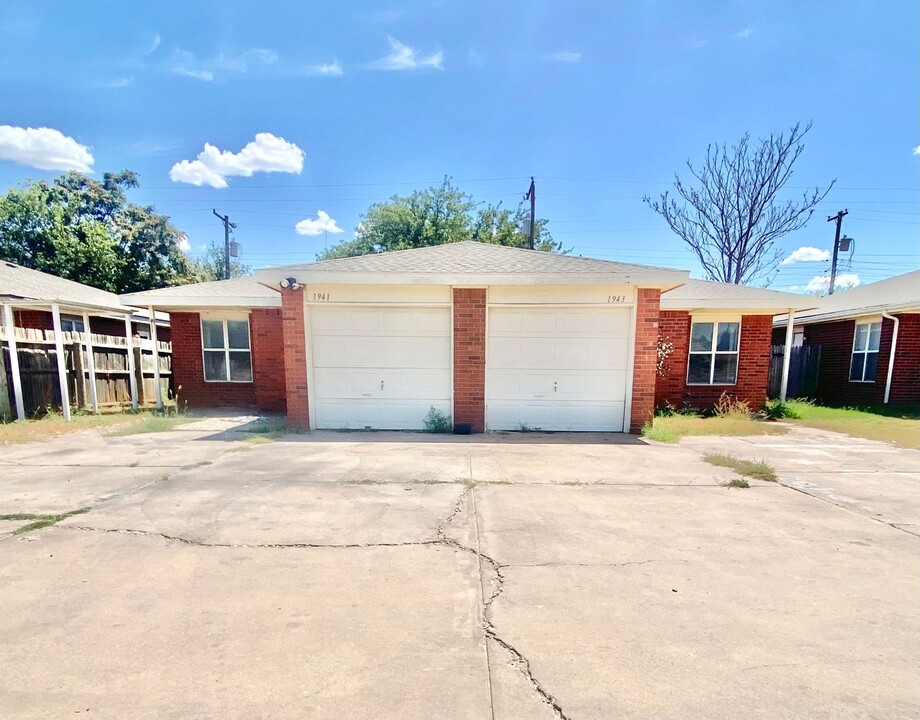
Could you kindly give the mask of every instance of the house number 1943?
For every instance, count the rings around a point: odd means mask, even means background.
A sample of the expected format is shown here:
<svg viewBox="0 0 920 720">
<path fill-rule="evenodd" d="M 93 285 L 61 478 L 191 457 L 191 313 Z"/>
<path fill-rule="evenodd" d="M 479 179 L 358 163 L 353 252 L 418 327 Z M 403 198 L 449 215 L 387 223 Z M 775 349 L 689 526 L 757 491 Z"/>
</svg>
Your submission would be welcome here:
<svg viewBox="0 0 920 720">
<path fill-rule="evenodd" d="M 607 303 L 623 303 L 626 299 L 626 295 L 608 295 Z"/>
<path fill-rule="evenodd" d="M 330 293 L 326 292 L 318 293 L 314 292 L 312 295 L 312 299 L 315 301 L 330 301 Z"/>
</svg>

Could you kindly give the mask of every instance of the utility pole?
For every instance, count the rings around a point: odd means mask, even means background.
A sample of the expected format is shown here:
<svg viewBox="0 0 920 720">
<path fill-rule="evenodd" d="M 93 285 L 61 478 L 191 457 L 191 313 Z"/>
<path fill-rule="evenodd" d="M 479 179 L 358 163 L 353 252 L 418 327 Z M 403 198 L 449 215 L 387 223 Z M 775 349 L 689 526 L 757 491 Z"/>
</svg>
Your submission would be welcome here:
<svg viewBox="0 0 920 720">
<path fill-rule="evenodd" d="M 530 213 L 529 236 L 529 248 L 534 251 L 535 247 L 535 182 L 533 177 L 531 177 L 530 187 L 524 197 L 525 200 L 530 200 Z"/>
<path fill-rule="evenodd" d="M 230 279 L 231 270 L 230 269 L 231 265 L 230 260 L 230 229 L 238 227 L 234 223 L 230 222 L 228 214 L 223 216 L 218 213 L 216 209 L 212 209 L 212 212 L 217 218 L 221 220 L 224 226 L 225 242 L 224 275 L 224 279 Z"/>
<path fill-rule="evenodd" d="M 837 214 L 827 218 L 828 222 L 836 221 L 836 228 L 834 245 L 833 250 L 832 264 L 828 295 L 833 295 L 835 287 L 835 283 L 837 270 L 838 256 L 841 233 L 842 218 L 848 214 L 848 209 L 840 210 Z"/>
</svg>

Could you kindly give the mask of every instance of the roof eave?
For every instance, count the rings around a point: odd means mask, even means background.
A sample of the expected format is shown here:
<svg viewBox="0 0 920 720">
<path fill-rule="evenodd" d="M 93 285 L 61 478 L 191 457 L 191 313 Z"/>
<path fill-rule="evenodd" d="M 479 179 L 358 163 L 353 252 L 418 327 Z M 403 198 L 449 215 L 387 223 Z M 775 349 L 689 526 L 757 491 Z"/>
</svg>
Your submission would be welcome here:
<svg viewBox="0 0 920 720">
<path fill-rule="evenodd" d="M 915 302 L 874 306 L 855 309 L 848 309 L 815 314 L 795 318 L 795 325 L 803 325 L 881 315 L 883 313 L 920 313 L 920 304 Z M 784 315 L 774 319 L 773 327 L 784 327 L 788 321 Z"/>
<path fill-rule="evenodd" d="M 201 297 L 188 296 L 184 297 L 165 297 L 161 298 L 130 295 L 121 296 L 125 303 L 145 307 L 153 307 L 167 312 L 174 311 L 187 311 L 199 308 L 277 308 L 281 307 L 280 293 L 277 298 L 263 297 L 251 297 L 241 296 L 229 298 Z"/>
<path fill-rule="evenodd" d="M 759 314 L 770 314 L 787 313 L 790 309 L 798 312 L 813 308 L 813 305 L 785 305 L 774 299 L 765 300 L 749 299 L 742 300 L 734 299 L 703 299 L 669 300 L 663 296 L 660 306 L 662 310 L 677 310 L 693 312 L 697 312 L 718 310 L 755 311 Z"/>
<path fill-rule="evenodd" d="M 97 311 L 115 314 L 133 314 L 136 310 L 132 307 L 113 305 L 108 305 L 63 299 L 40 299 L 9 296 L 0 296 L 0 303 L 6 304 L 19 308 L 46 308 L 50 309 L 52 305 L 56 305 L 63 309 L 82 311 Z"/>
</svg>

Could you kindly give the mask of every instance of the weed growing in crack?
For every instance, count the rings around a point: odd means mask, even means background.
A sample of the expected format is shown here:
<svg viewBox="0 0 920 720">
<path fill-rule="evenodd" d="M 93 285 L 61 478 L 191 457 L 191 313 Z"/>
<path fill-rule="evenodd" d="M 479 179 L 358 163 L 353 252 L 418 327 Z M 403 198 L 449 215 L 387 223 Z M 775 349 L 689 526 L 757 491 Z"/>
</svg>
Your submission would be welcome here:
<svg viewBox="0 0 920 720">
<path fill-rule="evenodd" d="M 724 487 L 735 488 L 750 488 L 750 483 L 746 479 L 742 478 L 734 478 L 720 484 Z"/>
<path fill-rule="evenodd" d="M 763 481 L 774 482 L 778 479 L 774 469 L 764 461 L 752 461 L 736 458 L 730 455 L 716 453 L 704 456 L 703 460 L 713 465 L 729 468 L 741 475 Z"/>
<path fill-rule="evenodd" d="M 82 514 L 89 512 L 90 508 L 85 507 L 79 509 L 59 514 L 43 514 L 21 513 L 6 514 L 0 515 L 0 520 L 15 521 L 31 521 L 26 524 L 14 530 L 13 534 L 17 535 L 53 525 L 69 517 Z"/>
</svg>

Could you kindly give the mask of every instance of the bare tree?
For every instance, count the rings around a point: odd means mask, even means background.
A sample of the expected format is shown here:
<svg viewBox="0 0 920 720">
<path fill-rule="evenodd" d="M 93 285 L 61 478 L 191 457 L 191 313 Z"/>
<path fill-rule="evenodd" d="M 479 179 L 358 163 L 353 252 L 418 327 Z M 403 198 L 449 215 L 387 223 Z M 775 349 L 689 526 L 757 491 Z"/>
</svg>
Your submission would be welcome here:
<svg viewBox="0 0 920 720">
<path fill-rule="evenodd" d="M 688 160 L 687 166 L 694 179 L 690 185 L 675 175 L 674 187 L 683 202 L 672 199 L 666 191 L 659 199 L 643 198 L 694 251 L 710 280 L 739 284 L 760 280 L 770 284 L 782 258 L 782 251 L 773 248 L 775 240 L 806 225 L 818 203 L 825 198 L 835 181 L 824 190 L 816 189 L 804 191 L 800 200 L 780 200 L 777 196 L 792 176 L 794 164 L 804 150 L 802 140 L 811 128 L 810 121 L 803 129 L 797 122 L 787 134 L 773 134 L 753 144 L 748 133 L 735 145 L 709 145 L 702 168 L 697 168 Z"/>
</svg>

